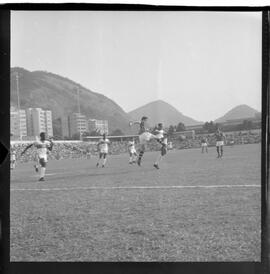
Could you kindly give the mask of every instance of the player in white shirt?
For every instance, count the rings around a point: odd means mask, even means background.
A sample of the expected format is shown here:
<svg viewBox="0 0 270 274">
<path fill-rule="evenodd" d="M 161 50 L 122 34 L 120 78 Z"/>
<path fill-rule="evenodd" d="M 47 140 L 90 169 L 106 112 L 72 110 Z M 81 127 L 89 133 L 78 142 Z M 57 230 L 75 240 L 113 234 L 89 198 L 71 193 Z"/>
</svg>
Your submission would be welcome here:
<svg viewBox="0 0 270 274">
<path fill-rule="evenodd" d="M 137 163 L 136 162 L 137 153 L 136 151 L 134 137 L 131 142 L 130 140 L 128 143 L 128 149 L 130 158 L 129 159 L 129 164 Z"/>
<path fill-rule="evenodd" d="M 98 163 L 97 161 L 96 167 L 100 166 L 99 165 L 100 160 L 103 159 L 102 168 L 104 168 L 106 163 L 108 151 L 109 150 L 109 146 L 110 142 L 109 139 L 106 138 L 107 136 L 105 132 L 103 135 L 103 138 L 99 140 L 98 144 L 97 147 L 98 145 L 99 156 Z"/>
<path fill-rule="evenodd" d="M 167 144 L 168 146 L 167 134 L 164 130 L 163 128 L 163 124 L 161 123 L 159 123 L 157 129 L 156 128 L 154 132 L 156 133 L 155 135 L 157 139 L 157 140 L 161 145 L 161 150 L 160 148 L 161 153 L 160 154 L 157 158 L 154 164 L 154 167 L 157 169 L 159 169 L 159 164 L 163 157 L 164 156 L 167 154 Z"/>
<path fill-rule="evenodd" d="M 40 176 L 39 181 L 44 181 L 44 178 L 46 170 L 46 165 L 48 160 L 47 157 L 48 152 L 52 150 L 53 144 L 52 140 L 46 140 L 46 134 L 45 132 L 41 132 L 40 135 L 40 140 L 38 140 L 35 142 L 27 146 L 21 154 L 22 156 L 30 147 L 34 146 L 37 150 L 37 155 L 40 167 Z M 38 166 L 35 166 L 36 171 L 38 170 Z"/>
<path fill-rule="evenodd" d="M 15 168 L 16 162 L 16 152 L 14 148 L 11 148 L 10 157 L 10 168 L 13 169 Z"/>
</svg>

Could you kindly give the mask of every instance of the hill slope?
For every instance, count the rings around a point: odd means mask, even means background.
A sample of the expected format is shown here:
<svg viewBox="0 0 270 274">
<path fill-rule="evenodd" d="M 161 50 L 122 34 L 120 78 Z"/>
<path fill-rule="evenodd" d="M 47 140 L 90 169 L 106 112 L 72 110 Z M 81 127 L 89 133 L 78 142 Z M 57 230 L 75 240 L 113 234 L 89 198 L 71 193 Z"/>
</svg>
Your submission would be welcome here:
<svg viewBox="0 0 270 274">
<path fill-rule="evenodd" d="M 149 117 L 149 123 L 151 126 L 155 125 L 160 122 L 164 123 L 165 126 L 173 125 L 177 125 L 180 121 L 186 125 L 193 125 L 200 124 L 203 122 L 199 122 L 191 118 L 184 115 L 175 108 L 169 104 L 161 100 L 156 100 L 158 101 L 151 102 L 128 113 L 130 115 L 131 119 L 138 120 L 143 116 L 145 116 Z"/>
<path fill-rule="evenodd" d="M 96 93 L 91 91 L 68 79 L 55 74 L 42 71 L 35 71 L 31 72 L 21 68 L 11 68 L 11 82 L 10 89 L 11 105 L 17 105 L 16 81 L 15 72 L 19 73 L 19 79 L 20 100 L 21 108 L 36 107 L 52 110 L 52 113 L 55 127 L 59 126 L 56 120 L 60 117 L 66 117 L 70 114 L 78 111 L 77 102 L 77 90 L 79 87 L 80 93 L 80 101 L 81 113 L 86 115 L 87 117 L 95 119 L 103 119 L 108 120 L 110 132 L 115 129 L 119 128 L 126 133 L 130 133 L 130 129 L 128 126 L 129 116 L 115 102 L 101 94 Z"/>
<path fill-rule="evenodd" d="M 243 104 L 235 107 L 229 111 L 223 116 L 215 120 L 216 123 L 224 122 L 227 120 L 237 119 L 248 118 L 253 117 L 255 114 L 259 113 L 258 111 L 248 106 Z"/>
</svg>

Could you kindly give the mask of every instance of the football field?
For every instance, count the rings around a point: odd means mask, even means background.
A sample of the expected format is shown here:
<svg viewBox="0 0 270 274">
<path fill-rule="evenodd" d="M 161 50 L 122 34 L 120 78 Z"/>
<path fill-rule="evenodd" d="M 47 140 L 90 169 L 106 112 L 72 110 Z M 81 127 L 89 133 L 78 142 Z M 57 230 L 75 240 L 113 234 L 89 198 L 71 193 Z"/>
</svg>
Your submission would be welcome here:
<svg viewBox="0 0 270 274">
<path fill-rule="evenodd" d="M 147 152 L 140 167 L 128 164 L 128 154 L 114 155 L 108 157 L 107 166 L 103 168 L 95 168 L 96 158 L 86 159 L 55 160 L 48 162 L 46 182 L 37 182 L 39 176 L 34 171 L 32 162 L 20 164 L 11 173 L 10 222 L 10 261 L 190 261 L 260 261 L 261 249 L 261 217 L 260 144 L 225 147 L 224 159 L 217 159 L 215 148 L 209 148 L 209 153 L 201 154 L 200 149 L 172 150 L 166 155 L 158 171 L 152 166 L 159 152 Z"/>
</svg>

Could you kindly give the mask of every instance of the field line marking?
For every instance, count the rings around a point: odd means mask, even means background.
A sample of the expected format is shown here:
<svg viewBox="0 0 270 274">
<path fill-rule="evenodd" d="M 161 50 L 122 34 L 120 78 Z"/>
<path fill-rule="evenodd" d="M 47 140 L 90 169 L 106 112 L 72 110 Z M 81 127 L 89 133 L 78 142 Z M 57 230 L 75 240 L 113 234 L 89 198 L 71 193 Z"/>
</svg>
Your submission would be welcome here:
<svg viewBox="0 0 270 274">
<path fill-rule="evenodd" d="M 108 187 L 104 186 L 104 187 L 100 186 L 78 187 L 67 187 L 39 188 L 11 188 L 10 191 L 49 191 L 74 190 L 104 190 L 125 189 L 174 189 L 195 188 L 239 188 L 244 187 L 251 188 L 249 187 L 257 188 L 262 186 L 260 185 L 255 184 L 251 185 L 252 184 L 248 185 L 203 185 L 183 186 L 116 186 Z"/>
</svg>

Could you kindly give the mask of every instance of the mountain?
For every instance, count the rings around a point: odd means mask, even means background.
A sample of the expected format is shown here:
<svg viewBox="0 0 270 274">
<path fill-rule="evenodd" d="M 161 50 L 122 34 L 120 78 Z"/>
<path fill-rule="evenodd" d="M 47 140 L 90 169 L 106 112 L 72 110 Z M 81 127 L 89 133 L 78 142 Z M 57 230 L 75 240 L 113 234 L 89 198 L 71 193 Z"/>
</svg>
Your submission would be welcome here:
<svg viewBox="0 0 270 274">
<path fill-rule="evenodd" d="M 224 122 L 228 120 L 238 119 L 242 119 L 247 118 L 254 117 L 255 114 L 259 113 L 258 111 L 254 109 L 247 105 L 243 104 L 244 105 L 239 105 L 235 107 L 229 111 L 223 116 L 219 118 L 214 121 L 215 123 L 219 123 Z"/>
<path fill-rule="evenodd" d="M 130 129 L 128 125 L 129 117 L 120 106 L 110 99 L 103 95 L 92 91 L 68 79 L 52 73 L 41 71 L 35 71 L 31 72 L 22 68 L 16 67 L 11 69 L 10 95 L 11 101 L 11 106 L 17 106 L 17 90 L 15 73 L 19 72 L 19 91 L 21 108 L 38 107 L 52 111 L 54 131 L 59 131 L 59 117 L 67 117 L 70 113 L 78 112 L 77 95 L 78 87 L 80 94 L 80 105 L 81 113 L 92 119 L 101 119 L 108 120 L 110 132 L 116 129 L 119 129 L 125 133 L 130 133 Z"/>
<path fill-rule="evenodd" d="M 180 122 L 184 123 L 186 126 L 191 125 L 193 125 L 202 124 L 202 123 L 184 115 L 175 108 L 169 104 L 161 100 L 156 100 L 158 101 L 151 102 L 128 113 L 133 120 L 140 120 L 142 116 L 147 116 L 149 119 L 149 123 L 152 127 L 153 126 L 160 122 L 164 123 L 165 127 L 169 126 L 170 125 L 176 125 Z"/>
</svg>

